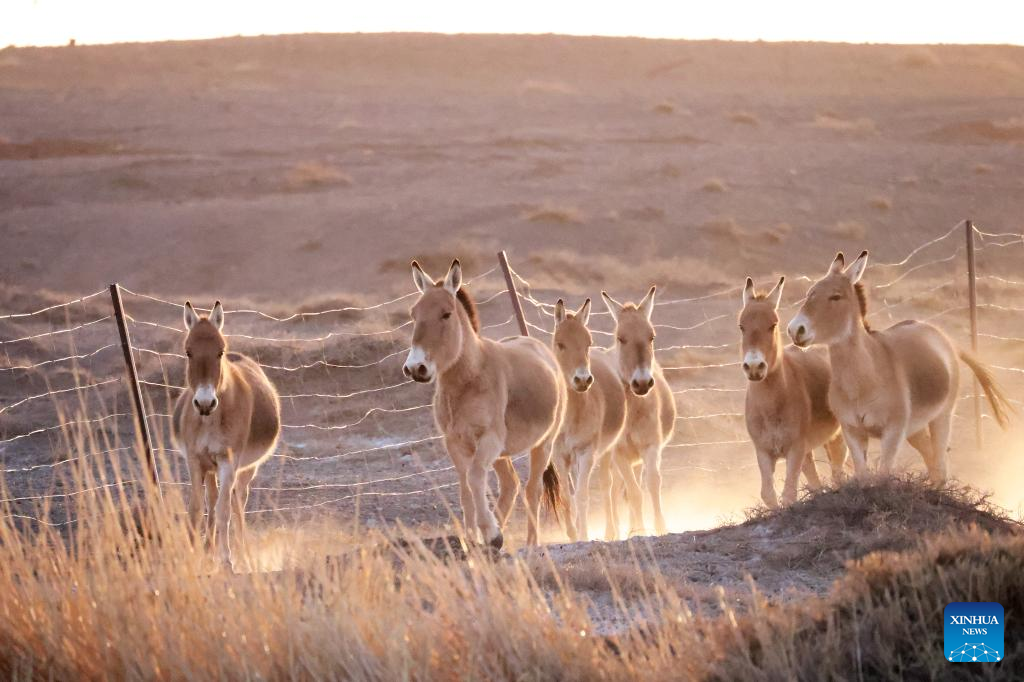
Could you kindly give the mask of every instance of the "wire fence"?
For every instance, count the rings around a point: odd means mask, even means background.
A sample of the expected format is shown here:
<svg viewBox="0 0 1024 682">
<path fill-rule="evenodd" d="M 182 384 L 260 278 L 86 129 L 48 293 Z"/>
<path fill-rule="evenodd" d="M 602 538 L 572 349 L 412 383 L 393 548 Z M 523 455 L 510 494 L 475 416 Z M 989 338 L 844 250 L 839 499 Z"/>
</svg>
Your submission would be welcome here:
<svg viewBox="0 0 1024 682">
<path fill-rule="evenodd" d="M 375 499 L 422 498 L 424 504 L 436 504 L 440 490 L 452 494 L 457 481 L 433 421 L 431 402 L 433 388 L 404 379 L 401 368 L 412 326 L 406 311 L 418 293 L 413 291 L 379 302 L 281 314 L 249 308 L 226 310 L 225 331 L 232 348 L 253 357 L 280 389 L 283 422 L 281 443 L 257 478 L 248 514 L 333 509 Z M 134 413 L 115 323 L 104 290 L 35 310 L 0 315 L 0 458 L 5 484 L 0 500 L 7 515 L 29 524 L 64 526 L 75 522 L 75 500 L 89 494 L 126 495 L 143 475 L 133 423 Z M 679 412 L 674 437 L 665 456 L 665 474 L 756 470 L 743 421 L 744 378 L 739 370 L 739 335 L 735 328 L 742 287 L 736 286 L 688 297 L 660 296 L 655 304 L 657 357 L 673 390 Z M 877 327 L 912 316 L 938 321 L 962 346 L 969 343 L 967 279 L 961 267 L 963 222 L 917 246 L 898 262 L 872 263 L 865 278 L 873 305 L 868 317 Z M 148 424 L 164 471 L 159 484 L 168 490 L 188 486 L 187 468 L 169 436 L 174 402 L 184 389 L 182 304 L 155 295 L 121 289 Z M 1012 365 L 1024 360 L 1024 339 L 1018 335 L 1024 309 L 1007 303 L 1020 297 L 1024 283 L 1013 277 L 1024 255 L 1024 237 L 1015 233 L 994 233 L 971 227 L 978 264 L 980 334 L 983 357 L 989 350 L 1010 361 L 988 364 L 1015 388 L 1024 382 L 1024 370 Z M 480 308 L 483 335 L 497 338 L 517 333 L 501 273 L 494 267 L 466 283 Z M 544 282 L 544 272 L 522 274 L 512 269 L 531 333 L 546 341 L 552 333 L 554 300 L 564 294 Z M 607 345 L 613 332 L 611 315 L 595 307 L 590 323 L 598 344 Z M 783 307 L 794 312 L 806 287 L 793 284 L 817 280 L 814 275 L 785 273 L 790 284 Z M 77 465 L 89 468 L 89 486 L 75 488 L 68 474 Z M 963 401 L 975 399 L 966 381 Z"/>
</svg>

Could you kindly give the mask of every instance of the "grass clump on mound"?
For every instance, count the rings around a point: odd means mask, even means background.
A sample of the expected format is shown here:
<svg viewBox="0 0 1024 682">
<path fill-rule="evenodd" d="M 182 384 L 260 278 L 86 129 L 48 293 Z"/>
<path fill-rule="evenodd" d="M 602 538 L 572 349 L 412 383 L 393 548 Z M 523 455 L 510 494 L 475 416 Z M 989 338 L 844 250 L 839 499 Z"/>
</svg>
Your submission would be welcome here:
<svg viewBox="0 0 1024 682">
<path fill-rule="evenodd" d="M 949 602 L 995 601 L 1003 605 L 1008 620 L 1019 620 L 1024 614 L 1024 537 L 1018 534 L 992 536 L 976 528 L 949 536 L 934 537 L 917 550 L 903 553 L 874 553 L 852 564 L 825 599 L 776 607 L 764 605 L 741 617 L 720 619 L 709 633 L 719 647 L 717 659 L 709 663 L 706 678 L 720 680 L 755 679 L 929 679 L 1021 679 L 1024 674 L 1024 639 L 1013 637 L 1011 628 L 1007 628 L 1005 659 L 999 664 L 957 665 L 946 662 L 943 653 L 943 610 Z"/>
</svg>

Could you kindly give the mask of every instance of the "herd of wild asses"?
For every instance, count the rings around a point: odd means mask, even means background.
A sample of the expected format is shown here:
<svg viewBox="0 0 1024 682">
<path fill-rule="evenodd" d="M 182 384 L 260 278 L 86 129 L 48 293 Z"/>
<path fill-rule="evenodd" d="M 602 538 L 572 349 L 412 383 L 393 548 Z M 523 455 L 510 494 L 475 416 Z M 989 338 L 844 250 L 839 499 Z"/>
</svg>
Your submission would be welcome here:
<svg viewBox="0 0 1024 682">
<path fill-rule="evenodd" d="M 590 478 L 595 468 L 607 508 L 605 539 L 619 538 L 618 501 L 627 500 L 631 533 L 643 533 L 643 487 L 651 495 L 656 533 L 667 532 L 661 497 L 661 452 L 672 436 L 676 415 L 673 395 L 655 358 L 654 285 L 639 303 L 620 303 L 602 291 L 602 299 L 615 323 L 614 341 L 609 348 L 594 348 L 589 325 L 591 299 L 574 312 L 557 300 L 551 347 L 529 336 L 494 340 L 482 337 L 475 303 L 463 285 L 462 265 L 455 259 L 444 278 L 435 281 L 414 260 L 411 273 L 420 296 L 411 309 L 413 333 L 403 373 L 417 382 L 435 382 L 434 416 L 459 479 L 465 534 L 499 548 L 521 484 L 511 458 L 528 454 L 531 463 L 525 492 L 528 545 L 537 545 L 541 501 L 565 507 L 565 529 L 571 540 L 587 540 Z M 987 368 L 931 324 L 908 319 L 883 330 L 872 330 L 866 320 L 867 301 L 861 280 L 869 259 L 866 250 L 848 266 L 839 252 L 823 277 L 813 284 L 786 330 L 794 345 L 784 345 L 778 313 L 785 277 L 768 293 L 757 292 L 749 277 L 743 290 L 739 325 L 743 371 L 749 379 L 744 413 L 762 477 L 761 497 L 770 508 L 779 504 L 772 480 L 776 461 L 786 460 L 782 503 L 795 501 L 801 472 L 812 489 L 822 486 L 810 452 L 821 445 L 827 452 L 834 484 L 841 482 L 848 449 L 857 476 L 868 476 L 867 445 L 872 436 L 881 442 L 880 472 L 890 473 L 898 447 L 905 440 L 921 454 L 932 483 L 941 484 L 947 477 L 947 452 L 962 360 L 977 378 L 1000 425 L 1007 425 L 1008 403 Z M 185 302 L 187 386 L 174 408 L 173 435 L 187 459 L 191 482 L 188 516 L 197 530 L 206 501 L 208 542 L 223 563 L 230 564 L 229 528 L 234 520 L 239 542 L 245 543 L 244 512 L 251 482 L 277 442 L 281 424 L 278 394 L 257 363 L 226 348 L 223 307 L 218 301 L 206 317 Z M 487 470 L 495 469 L 500 489 L 493 511 L 488 501 Z"/>
</svg>

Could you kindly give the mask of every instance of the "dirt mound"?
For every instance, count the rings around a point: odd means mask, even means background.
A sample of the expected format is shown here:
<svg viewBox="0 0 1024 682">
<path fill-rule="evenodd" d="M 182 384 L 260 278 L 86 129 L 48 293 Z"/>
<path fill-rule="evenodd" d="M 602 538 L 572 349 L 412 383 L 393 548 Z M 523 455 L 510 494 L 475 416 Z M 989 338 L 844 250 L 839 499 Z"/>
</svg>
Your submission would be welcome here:
<svg viewBox="0 0 1024 682">
<path fill-rule="evenodd" d="M 662 581 L 700 610 L 717 613 L 725 603 L 743 609 L 750 606 L 748 577 L 753 579 L 759 592 L 775 601 L 825 594 L 849 562 L 879 551 L 906 551 L 918 546 L 922 537 L 974 528 L 988 533 L 1024 536 L 1024 527 L 988 505 L 984 496 L 967 487 L 949 486 L 940 490 L 929 488 L 921 479 L 908 478 L 869 483 L 852 482 L 840 488 L 811 494 L 792 506 L 776 512 L 760 507 L 751 511 L 746 522 L 702 532 L 674 534 L 615 543 L 587 543 L 553 546 L 547 551 L 559 568 L 560 578 L 600 602 L 613 591 L 626 595 L 639 595 L 653 586 L 653 579 L 636 568 L 649 563 Z"/>
</svg>

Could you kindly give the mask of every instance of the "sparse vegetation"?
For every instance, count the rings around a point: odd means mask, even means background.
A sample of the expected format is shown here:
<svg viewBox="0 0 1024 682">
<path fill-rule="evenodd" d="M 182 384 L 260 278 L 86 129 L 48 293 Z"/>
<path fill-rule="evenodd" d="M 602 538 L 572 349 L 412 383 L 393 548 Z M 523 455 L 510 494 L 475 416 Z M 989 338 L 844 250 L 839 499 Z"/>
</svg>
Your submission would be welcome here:
<svg viewBox="0 0 1024 682">
<path fill-rule="evenodd" d="M 872 207 L 880 211 L 887 211 L 891 209 L 892 205 L 891 201 L 887 196 L 877 195 L 872 197 L 868 200 L 868 204 Z"/>
<path fill-rule="evenodd" d="M 675 107 L 672 103 L 667 101 L 663 101 L 655 105 L 652 109 L 654 113 L 667 115 L 671 114 L 675 112 Z"/>
<path fill-rule="evenodd" d="M 584 214 L 578 208 L 570 206 L 558 206 L 551 204 L 545 204 L 528 210 L 522 214 L 523 219 L 530 222 L 537 222 L 561 224 L 581 224 L 585 222 Z"/>
<path fill-rule="evenodd" d="M 346 533 L 329 527 L 277 529 L 261 534 L 265 551 L 255 559 L 265 572 L 239 575 L 212 573 L 204 552 L 194 548 L 175 494 L 160 503 L 148 488 L 139 504 L 99 495 L 83 496 L 75 507 L 81 521 L 73 535 L 31 527 L 8 517 L 0 521 L 0 585 L 9 608 L 0 610 L 0 669 L 7 678 L 94 678 L 116 673 L 128 678 L 310 678 L 340 676 L 357 679 L 636 679 L 833 679 L 859 668 L 866 678 L 946 679 L 956 671 L 941 660 L 941 610 L 948 601 L 997 600 L 1010 614 L 1024 610 L 1024 537 L 1019 524 L 1001 516 L 968 489 L 931 490 L 912 480 L 896 480 L 816 494 L 781 512 L 759 511 L 743 524 L 717 532 L 727 544 L 739 532 L 749 539 L 800 538 L 808 561 L 834 565 L 840 576 L 824 598 L 792 595 L 781 602 L 767 598 L 753 581 L 738 602 L 739 589 L 677 589 L 657 567 L 662 552 L 635 541 L 610 545 L 603 560 L 564 566 L 539 554 L 494 562 L 481 554 L 424 546 L 410 534 Z M 1007 638 L 1008 652 L 1000 672 L 1011 678 L 1024 673 L 1024 640 Z M 667 536 L 656 540 L 677 553 L 691 551 L 687 536 Z M 585 595 L 618 595 L 600 610 Z M 97 483 L 79 470 L 75 486 Z M 843 556 L 857 558 L 843 570 Z"/>
<path fill-rule="evenodd" d="M 706 180 L 702 186 L 702 188 L 705 192 L 714 193 L 723 193 L 727 191 L 727 187 L 725 183 L 722 179 L 713 177 Z"/>
<path fill-rule="evenodd" d="M 824 228 L 824 233 L 835 238 L 845 240 L 862 240 L 865 238 L 867 231 L 864 224 L 855 220 L 844 220 Z"/>
<path fill-rule="evenodd" d="M 760 122 L 759 118 L 753 113 L 745 111 L 737 111 L 729 114 L 729 119 L 732 123 L 751 126 L 758 126 Z"/>
<path fill-rule="evenodd" d="M 848 133 L 873 133 L 876 129 L 875 123 L 872 119 L 865 117 L 861 117 L 853 119 L 845 118 L 833 112 L 825 112 L 817 114 L 813 122 L 813 126 L 818 128 Z"/>
<path fill-rule="evenodd" d="M 352 185 L 352 178 L 335 166 L 321 161 L 303 161 L 295 164 L 288 169 L 285 175 L 284 186 L 285 191 L 304 191 L 334 187 L 346 187 Z"/>
</svg>

